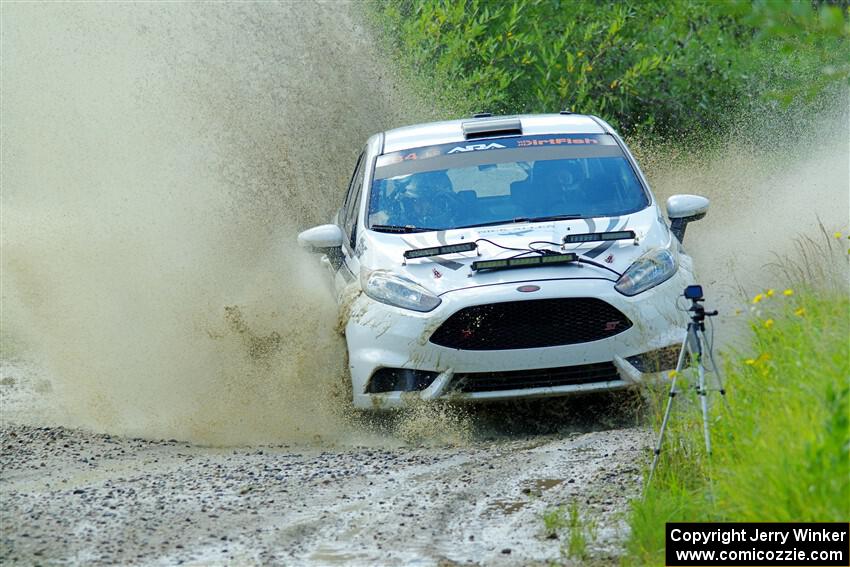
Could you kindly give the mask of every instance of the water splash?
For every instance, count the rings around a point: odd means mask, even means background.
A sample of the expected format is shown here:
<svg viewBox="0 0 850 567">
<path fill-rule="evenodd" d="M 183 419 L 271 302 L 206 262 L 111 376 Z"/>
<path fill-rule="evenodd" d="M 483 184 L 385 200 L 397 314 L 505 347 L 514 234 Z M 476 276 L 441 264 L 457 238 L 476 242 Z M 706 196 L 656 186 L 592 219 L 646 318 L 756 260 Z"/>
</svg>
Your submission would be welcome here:
<svg viewBox="0 0 850 567">
<path fill-rule="evenodd" d="M 368 134 L 414 118 L 401 119 L 404 104 L 348 6 L 325 4 L 76 4 L 7 4 L 3 6 L 3 307 L 4 333 L 24 335 L 54 379 L 53 392 L 63 423 L 147 437 L 176 437 L 204 443 L 246 443 L 345 437 L 348 428 L 339 399 L 345 362 L 344 343 L 334 327 L 338 315 L 316 260 L 294 248 L 296 230 L 327 219 L 341 200 L 356 155 Z"/>
</svg>

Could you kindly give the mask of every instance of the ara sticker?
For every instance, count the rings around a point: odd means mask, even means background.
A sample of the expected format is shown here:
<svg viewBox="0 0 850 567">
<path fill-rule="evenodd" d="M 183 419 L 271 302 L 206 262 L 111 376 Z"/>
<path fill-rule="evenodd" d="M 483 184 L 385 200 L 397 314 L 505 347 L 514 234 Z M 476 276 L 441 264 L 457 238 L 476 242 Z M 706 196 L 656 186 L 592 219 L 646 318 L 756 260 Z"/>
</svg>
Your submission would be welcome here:
<svg viewBox="0 0 850 567">
<path fill-rule="evenodd" d="M 476 151 L 480 150 L 499 149 L 503 149 L 507 147 L 503 145 L 496 142 L 485 144 L 486 143 L 475 144 L 471 144 L 464 146 L 458 146 L 448 151 L 447 154 L 452 154 L 464 152 Z"/>
</svg>

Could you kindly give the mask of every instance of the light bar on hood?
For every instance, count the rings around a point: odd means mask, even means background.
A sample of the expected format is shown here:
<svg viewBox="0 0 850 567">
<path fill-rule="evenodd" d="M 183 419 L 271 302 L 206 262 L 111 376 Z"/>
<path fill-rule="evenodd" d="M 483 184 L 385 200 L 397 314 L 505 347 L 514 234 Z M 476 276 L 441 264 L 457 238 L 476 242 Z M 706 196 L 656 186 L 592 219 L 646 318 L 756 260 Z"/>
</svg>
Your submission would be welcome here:
<svg viewBox="0 0 850 567">
<path fill-rule="evenodd" d="M 493 260 L 477 261 L 472 263 L 471 268 L 474 271 L 494 270 L 520 268 L 564 264 L 574 262 L 578 260 L 578 255 L 571 253 L 567 254 L 551 254 L 539 256 Z"/>
<path fill-rule="evenodd" d="M 473 251 L 477 249 L 477 245 L 473 242 L 466 243 L 425 248 L 406 250 L 404 254 L 405 259 L 411 259 L 465 252 Z"/>
<path fill-rule="evenodd" d="M 615 231 L 613 232 L 590 233 L 574 234 L 569 234 L 563 237 L 563 243 L 565 244 L 621 240 L 630 240 L 635 238 L 636 236 L 634 231 Z"/>
</svg>

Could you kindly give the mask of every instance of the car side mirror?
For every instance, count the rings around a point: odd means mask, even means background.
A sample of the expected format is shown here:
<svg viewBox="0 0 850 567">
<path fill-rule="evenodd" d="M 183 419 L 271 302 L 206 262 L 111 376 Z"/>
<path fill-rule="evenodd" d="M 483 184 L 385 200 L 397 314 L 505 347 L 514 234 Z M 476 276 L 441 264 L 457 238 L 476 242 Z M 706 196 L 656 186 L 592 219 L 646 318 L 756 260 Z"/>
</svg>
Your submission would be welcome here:
<svg viewBox="0 0 850 567">
<path fill-rule="evenodd" d="M 668 199 L 666 205 L 668 218 L 671 220 L 670 228 L 674 235 L 678 238 L 680 242 L 683 240 L 686 228 L 689 223 L 702 219 L 706 216 L 709 205 L 709 200 L 705 197 L 694 195 L 674 195 Z"/>
<path fill-rule="evenodd" d="M 341 229 L 336 224 L 327 224 L 314 227 L 298 234 L 297 240 L 299 245 L 311 252 L 323 253 L 327 253 L 329 249 L 339 248 L 342 246 L 344 235 Z"/>
</svg>

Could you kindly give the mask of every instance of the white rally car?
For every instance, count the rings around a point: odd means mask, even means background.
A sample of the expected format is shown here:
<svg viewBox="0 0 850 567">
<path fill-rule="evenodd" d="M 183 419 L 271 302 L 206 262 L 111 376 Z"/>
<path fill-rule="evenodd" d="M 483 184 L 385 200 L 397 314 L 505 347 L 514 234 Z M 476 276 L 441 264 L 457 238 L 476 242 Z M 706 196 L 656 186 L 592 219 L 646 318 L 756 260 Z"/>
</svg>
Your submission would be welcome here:
<svg viewBox="0 0 850 567">
<path fill-rule="evenodd" d="M 339 299 L 349 315 L 345 328 L 355 406 L 362 408 L 399 407 L 409 398 L 487 400 L 565 395 L 576 392 L 620 389 L 648 380 L 674 367 L 687 324 L 686 312 L 676 308 L 679 295 L 694 281 L 692 262 L 680 246 L 687 223 L 705 216 L 709 200 L 691 195 L 674 196 L 667 203 L 668 225 L 636 161 L 614 129 L 597 117 L 565 113 L 506 117 L 479 115 L 470 119 L 424 124 L 395 129 L 371 136 L 357 161 L 344 203 L 332 223 L 307 230 L 298 235 L 299 244 L 319 254 L 333 274 Z"/>
</svg>

